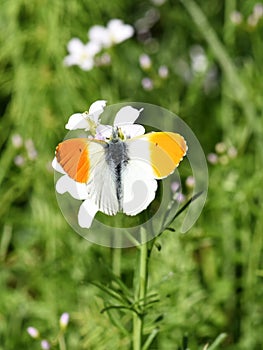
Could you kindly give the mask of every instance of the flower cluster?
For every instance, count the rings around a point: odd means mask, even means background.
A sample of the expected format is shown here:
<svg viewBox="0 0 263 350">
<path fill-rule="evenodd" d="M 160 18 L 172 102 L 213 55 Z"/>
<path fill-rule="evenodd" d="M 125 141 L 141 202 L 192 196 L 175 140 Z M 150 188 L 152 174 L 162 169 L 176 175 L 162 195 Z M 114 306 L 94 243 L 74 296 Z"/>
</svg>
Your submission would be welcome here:
<svg viewBox="0 0 263 350">
<path fill-rule="evenodd" d="M 113 19 L 108 22 L 106 28 L 100 25 L 96 25 L 90 28 L 88 35 L 89 41 L 85 44 L 78 38 L 74 38 L 69 41 L 67 48 L 69 53 L 64 60 L 64 64 L 67 66 L 77 65 L 83 70 L 89 71 L 94 67 L 96 55 L 103 50 L 109 48 L 122 42 L 128 39 L 133 36 L 134 30 L 132 26 L 127 24 L 124 24 L 122 20 L 118 19 Z M 110 56 L 104 53 L 97 61 L 97 65 L 107 65 L 110 61 Z"/>
<path fill-rule="evenodd" d="M 91 225 L 94 217 L 99 210 L 99 208 L 90 197 L 87 184 L 78 182 L 69 177 L 60 165 L 55 157 L 53 160 L 52 165 L 55 170 L 64 175 L 59 178 L 56 184 L 56 190 L 59 194 L 63 194 L 67 192 L 75 199 L 83 201 L 79 208 L 78 217 L 78 223 L 81 228 L 89 228 Z M 89 133 L 89 137 L 99 140 L 108 140 L 112 134 L 112 126 L 101 124 L 101 115 L 106 105 L 106 101 L 102 100 L 98 100 L 91 105 L 88 112 L 73 114 L 69 119 L 65 127 L 70 130 L 82 129 Z M 116 127 L 121 132 L 123 139 L 127 139 L 144 134 L 145 130 L 143 126 L 138 124 L 133 124 L 138 117 L 143 109 L 138 110 L 130 106 L 125 106 L 118 111 L 114 120 L 113 127 Z"/>
<path fill-rule="evenodd" d="M 149 55 L 148 55 L 144 53 L 140 55 L 139 59 L 139 63 L 140 67 L 144 73 L 147 73 L 147 76 L 144 77 L 141 82 L 143 89 L 147 91 L 153 90 L 154 86 L 158 87 L 162 84 L 161 80 L 164 80 L 168 78 L 169 74 L 169 70 L 167 66 L 163 65 L 159 66 L 157 73 L 155 71 L 152 66 L 152 61 Z"/>
<path fill-rule="evenodd" d="M 14 164 L 18 167 L 23 167 L 27 161 L 33 161 L 37 159 L 38 154 L 33 141 L 32 139 L 28 139 L 24 140 L 20 134 L 13 134 L 11 138 L 11 140 L 12 144 L 15 149 L 19 150 L 19 152 L 14 158 Z"/>
<path fill-rule="evenodd" d="M 232 146 L 228 147 L 224 142 L 220 142 L 215 145 L 215 152 L 210 153 L 207 155 L 207 159 L 209 163 L 214 165 L 215 164 L 219 163 L 223 165 L 226 165 L 229 161 L 231 159 L 236 158 L 237 154 L 237 150 L 236 148 Z"/>
<path fill-rule="evenodd" d="M 56 345 L 57 341 L 56 340 L 52 342 L 42 338 L 40 333 L 38 329 L 34 327 L 30 326 L 27 328 L 27 332 L 28 334 L 31 338 L 36 340 L 40 340 L 40 346 L 42 350 L 47 350 L 51 349 L 51 344 Z M 66 330 L 69 322 L 69 314 L 66 312 L 64 312 L 60 317 L 59 322 L 60 330 L 57 338 L 61 338 Z"/>
<path fill-rule="evenodd" d="M 231 22 L 235 25 L 241 25 L 242 23 L 246 24 L 248 28 L 253 28 L 257 27 L 257 26 L 262 19 L 263 17 L 263 4 L 261 3 L 256 3 L 253 8 L 251 13 L 247 18 L 245 23 L 243 18 L 243 14 L 236 10 L 234 11 L 230 14 L 230 18 Z"/>
<path fill-rule="evenodd" d="M 185 194 L 182 191 L 181 181 L 174 181 L 171 183 L 172 201 L 172 202 L 176 202 L 180 204 L 184 202 L 185 202 L 189 193 Z M 184 184 L 187 190 L 187 192 L 191 192 L 195 186 L 195 178 L 191 175 L 187 177 Z"/>
</svg>

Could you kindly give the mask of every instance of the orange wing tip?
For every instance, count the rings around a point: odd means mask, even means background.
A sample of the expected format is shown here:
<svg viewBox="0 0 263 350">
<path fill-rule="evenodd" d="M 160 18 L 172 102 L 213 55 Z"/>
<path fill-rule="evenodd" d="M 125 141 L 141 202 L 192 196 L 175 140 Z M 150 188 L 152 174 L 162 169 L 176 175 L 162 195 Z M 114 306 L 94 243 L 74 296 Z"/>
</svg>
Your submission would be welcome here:
<svg viewBox="0 0 263 350">
<path fill-rule="evenodd" d="M 90 165 L 89 158 L 87 143 L 85 139 L 69 139 L 57 145 L 55 153 L 58 162 L 66 173 L 68 174 L 68 176 L 77 182 L 84 183 L 88 182 Z"/>
</svg>

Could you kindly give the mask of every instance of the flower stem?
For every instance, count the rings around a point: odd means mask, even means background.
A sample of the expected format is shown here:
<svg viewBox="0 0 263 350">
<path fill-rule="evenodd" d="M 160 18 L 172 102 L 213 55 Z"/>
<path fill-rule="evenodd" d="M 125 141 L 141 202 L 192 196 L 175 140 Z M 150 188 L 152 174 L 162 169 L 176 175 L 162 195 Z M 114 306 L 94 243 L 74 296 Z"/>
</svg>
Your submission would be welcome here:
<svg viewBox="0 0 263 350">
<path fill-rule="evenodd" d="M 112 255 L 112 270 L 115 276 L 120 277 L 121 275 L 121 248 L 113 248 Z"/>
<path fill-rule="evenodd" d="M 135 280 L 137 285 L 135 291 L 135 305 L 138 305 L 139 312 L 134 314 L 133 319 L 133 350 L 141 350 L 142 346 L 143 329 L 144 321 L 144 316 L 145 300 L 147 292 L 148 267 L 147 247 L 147 243 L 143 243 L 139 248 L 139 264 L 138 275 Z M 146 236 L 147 238 L 146 230 L 143 228 L 141 228 L 141 242 L 146 242 Z"/>
<path fill-rule="evenodd" d="M 65 341 L 64 332 L 60 332 L 58 336 L 59 348 L 61 350 L 66 350 L 66 345 Z"/>
</svg>

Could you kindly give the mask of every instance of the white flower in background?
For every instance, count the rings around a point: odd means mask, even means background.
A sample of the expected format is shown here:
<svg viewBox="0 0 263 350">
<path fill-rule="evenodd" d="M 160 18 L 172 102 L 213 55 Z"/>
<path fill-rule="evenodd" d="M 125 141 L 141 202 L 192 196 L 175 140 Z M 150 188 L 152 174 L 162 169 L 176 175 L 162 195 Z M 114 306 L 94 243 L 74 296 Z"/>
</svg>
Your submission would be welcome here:
<svg viewBox="0 0 263 350">
<path fill-rule="evenodd" d="M 141 83 L 144 90 L 149 91 L 153 90 L 154 86 L 152 79 L 151 79 L 147 77 L 146 77 L 142 79 Z"/>
<path fill-rule="evenodd" d="M 181 183 L 178 181 L 174 181 L 171 183 L 172 197 L 172 201 L 177 201 L 175 202 L 181 203 L 185 200 L 185 196 L 184 195 L 181 191 Z"/>
<path fill-rule="evenodd" d="M 61 316 L 59 321 L 60 327 L 63 331 L 64 330 L 67 328 L 69 321 L 70 316 L 69 315 L 67 312 L 64 312 Z"/>
<path fill-rule="evenodd" d="M 162 79 L 166 79 L 168 77 L 169 73 L 168 67 L 164 65 L 160 66 L 158 70 L 158 74 Z"/>
<path fill-rule="evenodd" d="M 242 14 L 238 11 L 233 11 L 230 15 L 230 20 L 233 24 L 238 25 L 242 22 L 243 18 Z"/>
<path fill-rule="evenodd" d="M 106 52 L 104 53 L 100 56 L 96 57 L 96 58 L 95 62 L 96 66 L 109 66 L 111 63 L 111 56 L 107 53 Z"/>
<path fill-rule="evenodd" d="M 72 115 L 69 119 L 67 124 L 66 124 L 65 128 L 69 130 L 83 129 L 86 131 L 90 130 L 91 134 L 95 134 L 97 126 L 100 124 L 100 116 L 104 110 L 104 109 L 106 105 L 106 101 L 104 100 L 99 100 L 93 103 L 92 103 L 90 107 L 88 112 L 80 113 L 76 113 Z"/>
<path fill-rule="evenodd" d="M 253 12 L 254 15 L 258 20 L 263 17 L 263 5 L 262 3 L 258 3 L 254 5 Z"/>
<path fill-rule="evenodd" d="M 163 5 L 166 1 L 167 0 L 151 0 L 151 1 L 154 5 L 159 6 Z"/>
<path fill-rule="evenodd" d="M 257 17 L 255 17 L 253 13 L 247 18 L 247 24 L 252 27 L 256 27 L 258 23 L 258 21 Z"/>
<path fill-rule="evenodd" d="M 24 157 L 22 155 L 19 155 L 15 156 L 14 160 L 14 164 L 19 167 L 22 167 L 25 163 L 26 162 Z"/>
<path fill-rule="evenodd" d="M 253 8 L 253 12 L 248 16 L 247 21 L 248 25 L 252 27 L 256 27 L 263 16 L 263 4 L 261 3 L 256 3 Z"/>
<path fill-rule="evenodd" d="M 191 63 L 192 69 L 194 73 L 203 73 L 207 70 L 208 66 L 208 61 L 203 48 L 199 45 L 195 45 L 191 47 L 190 51 Z"/>
<path fill-rule="evenodd" d="M 32 139 L 27 139 L 25 142 L 25 146 L 27 151 L 28 157 L 30 160 L 34 160 L 36 159 L 38 154 L 36 150 Z"/>
<path fill-rule="evenodd" d="M 22 147 L 23 143 L 23 139 L 21 135 L 19 134 L 13 134 L 11 138 L 12 143 L 15 149 L 16 147 L 17 149 Z"/>
<path fill-rule="evenodd" d="M 78 219 L 79 226 L 83 228 L 89 228 L 99 208 L 89 197 L 88 191 L 86 183 L 81 183 L 77 182 L 68 176 L 55 157 L 52 162 L 52 166 L 55 170 L 63 175 L 58 180 L 56 184 L 56 190 L 59 194 L 63 194 L 67 192 L 75 199 L 83 201 L 79 208 Z M 139 116 L 143 109 L 139 110 L 130 106 L 125 106 L 119 110 L 115 117 L 113 125 L 121 130 L 122 136 L 126 139 L 144 134 L 145 130 L 143 126 L 138 124 L 134 124 L 135 121 Z M 96 127 L 96 132 L 95 139 L 107 140 L 112 135 L 112 126 L 100 124 L 99 116 L 102 112 L 106 104 L 105 100 L 100 100 L 93 103 L 90 107 L 88 115 L 89 117 L 93 116 L 95 111 L 95 118 L 97 122 Z M 87 130 L 87 126 L 89 123 L 83 116 L 83 114 L 78 113 L 71 116 L 66 126 L 69 130 L 78 129 L 82 129 Z"/>
<path fill-rule="evenodd" d="M 227 151 L 228 157 L 233 159 L 234 157 L 235 159 L 238 153 L 237 150 L 234 146 L 231 146 Z"/>
<path fill-rule="evenodd" d="M 50 345 L 48 341 L 46 339 L 42 339 L 44 340 L 41 340 L 41 344 L 39 345 L 41 345 L 41 349 L 44 350 L 49 350 L 50 349 Z"/>
<path fill-rule="evenodd" d="M 27 332 L 32 338 L 37 339 L 40 335 L 39 331 L 34 327 L 28 327 L 27 330 Z"/>
<path fill-rule="evenodd" d="M 218 155 L 214 153 L 210 153 L 207 155 L 207 159 L 210 164 L 214 164 L 213 165 L 218 163 Z"/>
<path fill-rule="evenodd" d="M 64 58 L 64 64 L 67 66 L 77 65 L 82 69 L 87 71 L 92 69 L 94 65 L 94 57 L 100 50 L 100 46 L 95 42 L 89 42 L 85 45 L 81 40 L 77 38 L 72 38 L 69 42 L 67 46 L 69 53 L 69 55 Z"/>
<path fill-rule="evenodd" d="M 222 154 L 226 152 L 227 148 L 226 144 L 223 142 L 219 142 L 215 145 L 215 149 L 218 154 Z"/>
<path fill-rule="evenodd" d="M 141 54 L 139 58 L 140 67 L 145 70 L 147 70 L 151 68 L 152 62 L 150 57 L 146 54 Z"/>
<path fill-rule="evenodd" d="M 113 19 L 108 22 L 107 27 L 104 27 L 100 25 L 96 25 L 90 28 L 88 34 L 90 41 L 95 43 L 103 48 L 108 48 L 112 46 L 120 43 L 128 39 L 133 36 L 134 30 L 132 26 L 127 24 L 124 24 L 122 20 L 118 19 Z"/>
<path fill-rule="evenodd" d="M 173 181 L 171 184 L 171 189 L 172 193 L 175 193 L 179 191 L 181 187 L 181 183 L 178 181 Z"/>
<path fill-rule="evenodd" d="M 195 178 L 192 176 L 188 176 L 186 179 L 185 183 L 188 188 L 193 188 L 195 185 Z"/>
</svg>

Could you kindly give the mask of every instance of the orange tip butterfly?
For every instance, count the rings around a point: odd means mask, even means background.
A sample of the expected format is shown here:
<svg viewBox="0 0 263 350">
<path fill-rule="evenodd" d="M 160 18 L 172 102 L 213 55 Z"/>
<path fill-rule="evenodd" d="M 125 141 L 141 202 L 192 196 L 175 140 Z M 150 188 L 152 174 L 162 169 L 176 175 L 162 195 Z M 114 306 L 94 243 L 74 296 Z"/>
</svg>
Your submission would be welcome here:
<svg viewBox="0 0 263 350">
<path fill-rule="evenodd" d="M 126 129 L 143 127 L 135 124 L 135 125 L 112 126 L 108 137 L 104 140 L 84 138 L 76 138 L 68 139 L 59 144 L 56 149 L 56 159 L 66 175 L 77 183 L 85 186 L 86 195 L 85 199 L 89 199 L 89 202 L 94 204 L 96 210 L 100 211 L 108 215 L 114 215 L 118 212 L 122 212 L 128 215 L 136 215 L 148 207 L 155 197 L 155 193 L 157 189 L 157 180 L 165 178 L 173 173 L 187 152 L 187 147 L 185 139 L 179 133 L 167 132 L 153 132 L 137 136 L 130 138 L 125 136 Z M 81 227 L 90 227 L 85 224 Z"/>
</svg>

